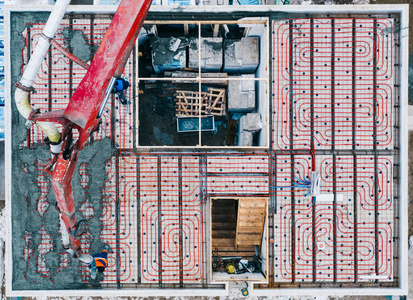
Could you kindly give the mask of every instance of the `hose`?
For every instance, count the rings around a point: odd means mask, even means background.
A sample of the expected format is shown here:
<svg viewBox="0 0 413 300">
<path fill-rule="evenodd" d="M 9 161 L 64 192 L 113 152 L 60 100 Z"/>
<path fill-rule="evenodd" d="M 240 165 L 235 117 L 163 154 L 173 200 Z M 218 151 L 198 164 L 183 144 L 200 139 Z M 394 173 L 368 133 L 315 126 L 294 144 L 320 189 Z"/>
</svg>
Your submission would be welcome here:
<svg viewBox="0 0 413 300">
<path fill-rule="evenodd" d="M 50 40 L 54 38 L 56 32 L 61 22 L 71 0 L 57 0 L 56 4 L 55 4 L 43 31 L 42 35 L 31 57 L 20 81 L 17 85 L 18 86 L 15 93 L 15 103 L 20 114 L 26 119 L 27 119 L 32 111 L 32 108 L 29 102 L 29 92 L 34 89 L 32 87 L 34 79 L 35 79 L 50 45 Z M 58 143 L 60 140 L 60 133 L 55 125 L 49 122 L 37 122 L 36 125 L 42 130 L 52 143 Z M 57 151 L 58 147 L 54 149 Z"/>
<path fill-rule="evenodd" d="M 32 108 L 29 102 L 29 92 L 24 91 L 17 87 L 15 94 L 15 102 L 18 110 L 21 115 L 26 119 L 28 118 L 32 110 Z M 49 140 L 55 143 L 60 140 L 60 134 L 56 127 L 53 123 L 47 122 L 37 122 L 36 125 L 48 136 Z"/>
</svg>

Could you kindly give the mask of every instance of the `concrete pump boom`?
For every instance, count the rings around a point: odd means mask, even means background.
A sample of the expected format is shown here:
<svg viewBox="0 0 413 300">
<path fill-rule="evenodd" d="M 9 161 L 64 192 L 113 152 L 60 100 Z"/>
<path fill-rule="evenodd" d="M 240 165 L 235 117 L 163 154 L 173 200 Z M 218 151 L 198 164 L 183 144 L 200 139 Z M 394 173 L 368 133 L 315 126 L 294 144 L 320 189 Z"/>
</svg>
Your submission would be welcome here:
<svg viewBox="0 0 413 300">
<path fill-rule="evenodd" d="M 28 120 L 29 125 L 36 124 L 46 135 L 54 156 L 49 164 L 44 169 L 51 177 L 51 182 L 57 201 L 57 208 L 60 214 L 62 235 L 63 247 L 77 256 L 82 254 L 80 243 L 80 235 L 72 189 L 72 178 L 76 165 L 79 153 L 87 142 L 91 134 L 99 128 L 101 114 L 114 84 L 116 78 L 120 78 L 135 43 L 140 30 L 149 10 L 152 0 L 122 0 L 93 59 L 83 79 L 72 96 L 66 109 L 42 113 L 32 110 L 29 101 L 29 93 L 34 92 L 33 83 L 51 43 L 56 43 L 53 39 L 71 0 L 58 0 L 55 5 L 43 31 L 42 38 L 37 45 L 19 83 L 16 84 L 15 102 L 20 114 Z M 73 130 L 78 130 L 79 138 L 72 144 Z M 54 123 L 60 123 L 63 127 L 62 132 L 58 131 Z M 67 57 L 75 59 L 71 54 L 63 53 Z M 89 65 L 80 61 L 74 61 L 80 63 L 85 67 Z"/>
</svg>

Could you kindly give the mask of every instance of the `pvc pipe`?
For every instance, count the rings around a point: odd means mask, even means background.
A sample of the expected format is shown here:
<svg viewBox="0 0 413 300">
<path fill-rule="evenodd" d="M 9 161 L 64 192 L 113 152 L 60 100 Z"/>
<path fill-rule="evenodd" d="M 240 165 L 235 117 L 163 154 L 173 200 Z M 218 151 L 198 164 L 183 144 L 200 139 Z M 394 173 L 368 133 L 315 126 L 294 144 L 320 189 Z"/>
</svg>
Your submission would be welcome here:
<svg viewBox="0 0 413 300">
<path fill-rule="evenodd" d="M 47 22 L 43 31 L 43 33 L 46 37 L 50 38 L 54 38 L 56 32 L 62 20 L 69 5 L 71 1 L 72 0 L 57 0 L 54 6 Z"/>
<path fill-rule="evenodd" d="M 61 22 L 69 4 L 71 0 L 58 0 L 54 6 L 52 11 L 46 24 L 43 30 L 43 34 L 36 47 L 24 72 L 20 83 L 27 87 L 31 87 L 35 78 L 36 78 L 38 72 L 50 45 L 49 39 L 54 38 L 56 32 Z"/>
<path fill-rule="evenodd" d="M 53 154 L 56 154 L 60 153 L 60 152 L 62 148 L 62 143 L 57 144 L 59 145 L 50 144 L 50 149 Z"/>
<path fill-rule="evenodd" d="M 38 42 L 20 81 L 22 85 L 28 88 L 31 88 L 50 45 L 49 39 L 53 39 L 71 0 L 58 0 L 54 6 L 52 11 L 46 24 L 41 38 Z M 29 102 L 29 93 L 18 88 L 17 87 L 15 95 L 15 100 L 18 110 L 23 117 L 27 119 L 32 111 L 32 108 Z M 37 122 L 36 125 L 48 136 L 49 140 L 56 143 L 60 140 L 60 134 L 55 125 L 49 122 Z"/>
<path fill-rule="evenodd" d="M 46 53 L 48 51 L 50 44 L 48 40 L 42 35 L 36 46 L 34 51 L 31 57 L 20 81 L 20 83 L 26 87 L 32 87 L 34 79 L 35 79 L 43 61 Z"/>
</svg>

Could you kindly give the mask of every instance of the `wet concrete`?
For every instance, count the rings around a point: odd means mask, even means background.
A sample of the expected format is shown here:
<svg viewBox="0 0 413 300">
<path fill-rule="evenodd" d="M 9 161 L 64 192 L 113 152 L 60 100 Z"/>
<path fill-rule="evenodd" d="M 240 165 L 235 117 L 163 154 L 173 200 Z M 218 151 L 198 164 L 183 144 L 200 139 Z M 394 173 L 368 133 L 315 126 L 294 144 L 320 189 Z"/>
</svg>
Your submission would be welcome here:
<svg viewBox="0 0 413 300">
<path fill-rule="evenodd" d="M 21 147 L 27 136 L 24 119 L 19 114 L 13 101 L 11 105 L 12 113 L 12 175 L 13 179 L 11 188 L 12 222 L 13 243 L 12 247 L 13 273 L 12 284 L 14 290 L 34 290 L 94 288 L 99 288 L 99 281 L 82 283 L 80 264 L 78 260 L 71 259 L 66 263 L 62 262 L 68 258 L 61 246 L 61 240 L 58 226 L 59 222 L 58 214 L 54 207 L 56 200 L 51 187 L 49 176 L 44 173 L 39 166 L 44 165 L 50 157 L 48 146 L 40 146 L 34 150 Z M 80 201 L 87 202 L 92 211 L 98 212 L 102 209 L 100 201 L 102 187 L 105 179 L 105 163 L 113 154 L 113 146 L 110 140 L 106 139 L 85 147 L 80 153 L 76 169 L 72 180 L 73 192 L 76 207 L 80 208 Z M 24 46 L 24 42 L 19 34 L 26 28 L 26 23 L 46 22 L 49 13 L 13 13 L 11 19 L 11 44 L 14 48 L 11 52 L 11 59 L 13 63 L 11 69 L 11 83 L 17 82 L 20 78 L 22 61 L 21 50 Z M 87 215 L 77 211 L 77 219 L 87 219 L 89 231 L 87 244 L 90 243 L 91 253 L 101 252 L 104 244 L 99 240 L 100 228 L 99 213 Z M 82 177 L 79 168 L 83 162 L 90 176 L 86 194 L 81 182 Z M 74 48 L 84 48 L 84 39 L 80 32 L 73 43 Z M 46 273 L 39 272 L 38 264 L 42 254 Z M 50 236 L 50 240 L 45 242 L 44 235 Z M 47 247 L 46 251 L 39 254 L 42 247 Z M 43 206 L 39 207 L 39 202 L 43 202 Z M 14 99 L 14 88 L 11 95 Z M 41 187 L 38 181 L 43 182 Z M 44 193 L 45 188 L 48 192 Z"/>
<path fill-rule="evenodd" d="M 92 53 L 91 48 L 88 44 L 85 37 L 82 32 L 76 30 L 70 38 L 70 46 L 72 54 L 82 60 L 87 62 L 92 60 Z"/>
</svg>

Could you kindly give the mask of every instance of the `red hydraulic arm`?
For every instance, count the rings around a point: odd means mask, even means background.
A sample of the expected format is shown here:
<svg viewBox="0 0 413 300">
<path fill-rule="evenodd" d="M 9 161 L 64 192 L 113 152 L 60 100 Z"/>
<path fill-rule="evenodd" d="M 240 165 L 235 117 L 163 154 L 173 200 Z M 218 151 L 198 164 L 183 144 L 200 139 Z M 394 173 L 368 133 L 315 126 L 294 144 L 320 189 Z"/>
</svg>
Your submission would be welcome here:
<svg viewBox="0 0 413 300">
<path fill-rule="evenodd" d="M 62 149 L 58 155 L 54 157 L 45 170 L 51 177 L 51 182 L 57 201 L 57 205 L 70 237 L 71 247 L 77 255 L 81 255 L 80 238 L 75 212 L 76 212 L 72 189 L 72 178 L 76 165 L 79 152 L 88 140 L 91 134 L 98 129 L 101 120 L 99 113 L 106 103 L 107 98 L 106 94 L 112 89 L 113 77 L 119 78 L 123 72 L 126 63 L 135 44 L 138 35 L 151 4 L 152 0 L 122 0 L 93 60 L 90 65 L 86 74 L 73 95 L 66 109 L 41 114 L 36 112 L 32 113 L 28 119 L 34 122 L 41 121 L 57 122 L 63 125 L 62 138 Z M 79 139 L 72 146 L 72 133 L 74 129 L 79 131 Z"/>
</svg>

